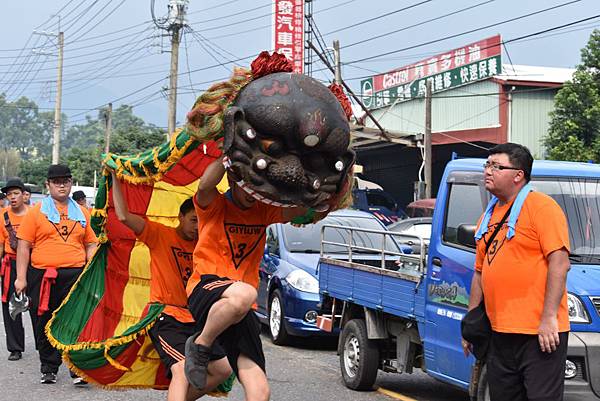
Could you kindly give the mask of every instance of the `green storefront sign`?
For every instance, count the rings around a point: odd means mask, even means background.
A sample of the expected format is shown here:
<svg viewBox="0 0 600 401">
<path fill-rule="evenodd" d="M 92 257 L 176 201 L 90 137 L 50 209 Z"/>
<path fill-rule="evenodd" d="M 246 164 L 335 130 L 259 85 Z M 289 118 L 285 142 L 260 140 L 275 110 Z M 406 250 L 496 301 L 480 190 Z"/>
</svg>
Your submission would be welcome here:
<svg viewBox="0 0 600 401">
<path fill-rule="evenodd" d="M 362 100 L 367 108 L 372 109 L 388 106 L 396 102 L 405 101 L 425 96 L 426 82 L 431 80 L 432 93 L 436 93 L 460 86 L 490 78 L 501 73 L 501 55 L 495 56 L 445 71 L 401 85 L 382 90 L 377 92 L 373 92 L 373 78 L 369 78 L 361 81 L 361 86 Z"/>
</svg>

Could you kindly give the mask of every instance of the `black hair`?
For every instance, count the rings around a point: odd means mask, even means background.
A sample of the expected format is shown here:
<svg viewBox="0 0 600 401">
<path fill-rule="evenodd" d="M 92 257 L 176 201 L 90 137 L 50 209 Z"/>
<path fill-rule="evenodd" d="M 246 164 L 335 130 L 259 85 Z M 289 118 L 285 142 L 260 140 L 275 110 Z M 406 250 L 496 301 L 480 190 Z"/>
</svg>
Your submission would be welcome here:
<svg viewBox="0 0 600 401">
<path fill-rule="evenodd" d="M 181 204 L 179 212 L 180 214 L 185 215 L 191 211 L 195 210 L 194 209 L 193 199 L 191 197 L 187 199 Z"/>
<path fill-rule="evenodd" d="M 528 148 L 522 145 L 514 143 L 503 143 L 495 146 L 489 150 L 489 156 L 496 154 L 505 154 L 507 155 L 512 166 L 523 171 L 526 181 L 529 182 L 531 178 L 531 173 L 533 161 L 533 158 Z"/>
</svg>

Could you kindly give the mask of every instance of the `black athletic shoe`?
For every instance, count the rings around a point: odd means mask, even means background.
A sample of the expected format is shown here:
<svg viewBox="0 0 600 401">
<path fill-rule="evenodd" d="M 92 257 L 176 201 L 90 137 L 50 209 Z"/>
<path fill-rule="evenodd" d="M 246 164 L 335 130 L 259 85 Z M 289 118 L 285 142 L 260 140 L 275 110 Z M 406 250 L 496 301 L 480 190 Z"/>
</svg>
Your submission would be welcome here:
<svg viewBox="0 0 600 401">
<path fill-rule="evenodd" d="M 40 382 L 43 384 L 55 384 L 57 380 L 56 377 L 56 373 L 48 372 L 50 373 L 44 373 L 42 374 Z"/>
<path fill-rule="evenodd" d="M 22 353 L 19 351 L 12 351 L 8 357 L 8 360 L 11 361 L 16 361 L 22 359 Z"/>
<path fill-rule="evenodd" d="M 185 357 L 184 370 L 187 380 L 191 385 L 199 390 L 203 390 L 206 386 L 207 376 L 207 368 L 211 353 L 210 348 L 194 343 L 197 335 L 193 335 L 187 339 L 185 346 Z"/>
</svg>

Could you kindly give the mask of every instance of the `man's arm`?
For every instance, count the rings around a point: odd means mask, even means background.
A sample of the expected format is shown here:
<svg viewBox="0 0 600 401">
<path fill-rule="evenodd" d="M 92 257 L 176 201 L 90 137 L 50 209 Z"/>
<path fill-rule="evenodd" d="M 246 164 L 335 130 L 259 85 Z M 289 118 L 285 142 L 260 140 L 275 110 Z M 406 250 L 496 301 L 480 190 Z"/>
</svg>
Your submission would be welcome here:
<svg viewBox="0 0 600 401">
<path fill-rule="evenodd" d="M 483 299 L 483 293 L 481 283 L 481 272 L 475 269 L 474 274 L 472 280 L 469 300 L 468 309 L 469 311 L 473 309 L 479 305 Z M 472 345 L 467 341 L 461 338 L 461 342 L 464 354 L 467 356 L 472 352 Z"/>
<path fill-rule="evenodd" d="M 85 245 L 86 258 L 86 262 L 89 262 L 93 256 L 98 245 L 97 243 L 93 242 Z"/>
<path fill-rule="evenodd" d="M 483 293 L 481 283 L 481 272 L 475 270 L 472 280 L 470 292 L 469 302 L 468 309 L 469 311 L 473 309 L 478 306 L 481 302 L 483 298 Z"/>
<path fill-rule="evenodd" d="M 133 230 L 136 235 L 141 234 L 145 228 L 146 222 L 142 217 L 129 212 L 128 207 L 123 196 L 120 183 L 114 171 L 111 172 L 112 178 L 112 188 L 113 202 L 118 220 Z"/>
<path fill-rule="evenodd" d="M 31 242 L 27 241 L 28 240 L 18 239 L 16 267 L 17 269 L 17 277 L 14 284 L 15 286 L 15 291 L 19 294 L 25 290 L 27 286 L 27 270 L 30 262 L 30 258 Z"/>
<path fill-rule="evenodd" d="M 209 165 L 200 179 L 196 196 L 197 205 L 204 209 L 213 201 L 218 194 L 218 191 L 216 187 L 225 175 L 225 169 L 222 158 L 218 158 Z"/>
<path fill-rule="evenodd" d="M 558 327 L 558 321 L 557 317 L 559 306 L 565 291 L 567 273 L 570 267 L 568 252 L 564 247 L 553 252 L 548 255 L 548 269 L 544 303 L 540 325 L 538 331 L 538 338 L 541 351 L 550 353 L 556 350 L 559 344 Z"/>
</svg>

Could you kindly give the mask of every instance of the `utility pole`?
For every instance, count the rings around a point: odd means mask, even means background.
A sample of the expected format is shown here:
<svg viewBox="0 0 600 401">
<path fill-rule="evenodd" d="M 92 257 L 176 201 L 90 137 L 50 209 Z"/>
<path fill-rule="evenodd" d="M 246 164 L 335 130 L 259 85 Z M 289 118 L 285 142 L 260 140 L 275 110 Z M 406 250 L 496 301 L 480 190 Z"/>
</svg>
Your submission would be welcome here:
<svg viewBox="0 0 600 401">
<path fill-rule="evenodd" d="M 60 16 L 59 18 L 59 32 L 58 34 L 50 32 L 42 32 L 34 31 L 34 34 L 57 38 L 58 56 L 58 63 L 57 67 L 58 71 L 57 80 L 57 87 L 55 103 L 55 110 L 53 136 L 52 159 L 52 164 L 59 164 L 60 142 L 60 137 L 62 125 L 61 122 L 62 85 L 63 67 L 64 39 L 64 32 L 60 32 Z M 49 55 L 53 55 L 55 54 L 38 49 L 34 49 L 34 53 Z"/>
<path fill-rule="evenodd" d="M 61 114 L 62 92 L 63 61 L 64 45 L 64 32 L 58 32 L 58 66 L 57 89 L 55 105 L 55 115 L 53 139 L 52 164 L 58 164 L 59 162 L 60 145 L 61 123 Z"/>
<path fill-rule="evenodd" d="M 339 40 L 334 40 L 333 43 L 334 52 L 335 72 L 335 83 L 339 85 L 343 84 L 342 83 L 341 74 L 340 47 Z"/>
<path fill-rule="evenodd" d="M 112 103 L 109 103 L 104 115 L 105 119 L 105 143 L 104 154 L 108 154 L 110 150 L 110 139 L 112 127 Z"/>
<path fill-rule="evenodd" d="M 168 16 L 165 18 L 157 18 L 154 13 L 154 4 L 155 0 L 151 0 L 151 10 L 153 21 L 158 28 L 168 31 L 171 38 L 171 50 L 170 73 L 168 103 L 168 125 L 167 140 L 176 128 L 177 82 L 179 51 L 180 39 L 184 27 L 188 25 L 185 17 L 189 0 L 169 0 L 168 11 Z"/>
<path fill-rule="evenodd" d="M 168 109 L 168 136 L 172 135 L 176 128 L 177 84 L 178 63 L 180 38 L 180 26 L 174 25 L 172 29 L 171 48 L 170 80 L 169 93 L 168 102 L 169 100 Z"/>
<path fill-rule="evenodd" d="M 431 198 L 432 194 L 432 149 L 431 126 L 432 93 L 431 85 L 431 81 L 427 79 L 426 83 L 425 106 L 425 121 L 424 144 L 424 155 L 425 187 L 425 198 Z"/>
</svg>

